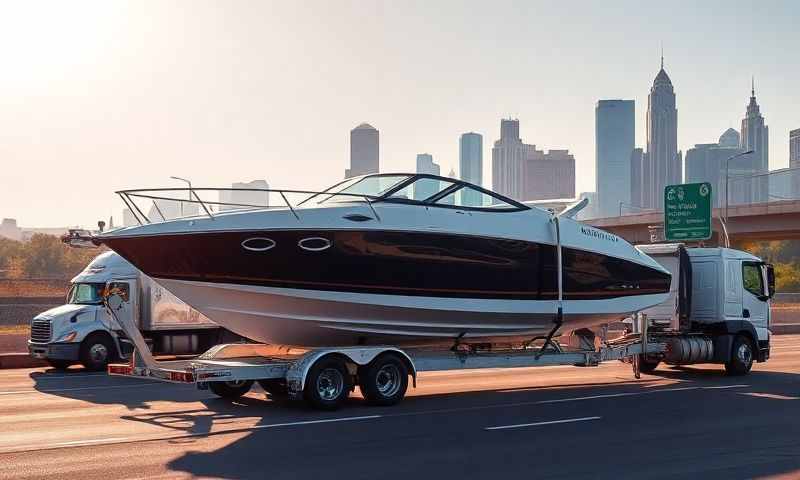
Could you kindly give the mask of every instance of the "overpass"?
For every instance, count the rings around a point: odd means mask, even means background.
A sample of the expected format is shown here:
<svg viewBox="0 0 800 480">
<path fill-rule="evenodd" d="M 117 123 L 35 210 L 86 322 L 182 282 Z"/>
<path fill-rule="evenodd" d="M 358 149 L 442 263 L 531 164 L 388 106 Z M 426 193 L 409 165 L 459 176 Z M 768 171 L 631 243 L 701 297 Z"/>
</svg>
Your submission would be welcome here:
<svg viewBox="0 0 800 480">
<path fill-rule="evenodd" d="M 773 201 L 743 205 L 730 205 L 728 211 L 727 231 L 731 241 L 800 239 L 800 198 L 782 201 Z M 585 220 L 585 223 L 616 234 L 632 243 L 650 243 L 650 226 L 663 225 L 663 212 L 652 212 L 652 211 L 615 217 L 591 219 Z M 706 242 L 709 245 L 720 245 L 724 243 L 719 241 L 721 230 L 721 225 L 718 219 L 725 216 L 725 208 L 714 208 L 713 213 L 713 238 Z"/>
</svg>

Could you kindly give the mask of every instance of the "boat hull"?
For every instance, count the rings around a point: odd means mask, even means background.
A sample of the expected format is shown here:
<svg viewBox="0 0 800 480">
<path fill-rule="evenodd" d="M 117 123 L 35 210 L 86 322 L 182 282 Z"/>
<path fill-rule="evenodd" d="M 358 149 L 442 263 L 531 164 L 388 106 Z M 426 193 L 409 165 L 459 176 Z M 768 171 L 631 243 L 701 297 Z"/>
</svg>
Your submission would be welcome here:
<svg viewBox="0 0 800 480">
<path fill-rule="evenodd" d="M 556 300 L 498 300 L 387 295 L 279 288 L 166 279 L 157 279 L 163 286 L 223 327 L 252 340 L 273 344 L 307 346 L 328 346 L 389 343 L 401 345 L 419 345 L 437 343 L 451 343 L 457 338 L 480 341 L 526 339 L 545 334 L 552 328 L 557 304 Z M 667 294 L 652 294 L 600 300 L 573 300 L 564 302 L 564 331 L 617 321 L 633 312 L 664 300 Z"/>
</svg>

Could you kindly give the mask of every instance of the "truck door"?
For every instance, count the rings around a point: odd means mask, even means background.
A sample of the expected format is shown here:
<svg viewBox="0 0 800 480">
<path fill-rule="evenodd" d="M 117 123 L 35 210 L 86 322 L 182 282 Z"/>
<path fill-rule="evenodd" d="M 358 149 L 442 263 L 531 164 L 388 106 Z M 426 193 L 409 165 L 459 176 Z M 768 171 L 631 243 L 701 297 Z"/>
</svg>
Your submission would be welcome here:
<svg viewBox="0 0 800 480">
<path fill-rule="evenodd" d="M 134 301 L 135 295 L 135 289 L 131 281 L 114 281 L 108 283 L 108 294 L 118 294 L 123 300 L 121 307 L 115 312 L 117 317 L 122 321 L 129 319 L 135 319 L 135 305 Z M 122 328 L 118 325 L 113 325 L 113 330 L 119 330 Z"/>
<path fill-rule="evenodd" d="M 767 293 L 762 271 L 761 262 L 745 261 L 742 264 L 742 284 L 743 288 L 742 309 L 742 317 L 747 321 L 751 322 L 756 329 L 760 338 L 766 338 L 766 330 L 768 326 L 769 295 Z"/>
</svg>

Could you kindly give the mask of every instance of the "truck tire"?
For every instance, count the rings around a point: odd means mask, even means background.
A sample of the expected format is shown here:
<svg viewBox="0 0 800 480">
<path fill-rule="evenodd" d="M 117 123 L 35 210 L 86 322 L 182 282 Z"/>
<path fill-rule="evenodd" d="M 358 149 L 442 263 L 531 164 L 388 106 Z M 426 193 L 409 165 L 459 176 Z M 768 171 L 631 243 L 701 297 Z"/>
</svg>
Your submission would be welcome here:
<svg viewBox="0 0 800 480">
<path fill-rule="evenodd" d="M 408 385 L 408 369 L 405 363 L 399 356 L 392 354 L 382 354 L 362 369 L 359 375 L 359 386 L 364 397 L 369 405 L 388 406 L 396 404 L 404 398 Z"/>
<path fill-rule="evenodd" d="M 234 399 L 239 398 L 249 392 L 254 382 L 251 380 L 242 380 L 238 381 L 220 382 L 222 381 L 212 382 L 208 382 L 209 389 L 215 394 L 220 397 L 228 399 Z"/>
<path fill-rule="evenodd" d="M 69 368 L 75 362 L 67 360 L 47 359 L 47 363 L 52 367 L 57 370 L 65 370 Z"/>
<path fill-rule="evenodd" d="M 284 398 L 288 396 L 288 385 L 284 379 L 265 379 L 258 381 L 259 385 L 268 393 L 270 397 L 275 398 Z"/>
<path fill-rule="evenodd" d="M 641 373 L 649 374 L 653 372 L 659 366 L 660 362 L 659 360 L 648 359 L 644 356 L 640 355 L 639 365 L 639 369 Z"/>
<path fill-rule="evenodd" d="M 311 368 L 306 377 L 304 391 L 304 398 L 312 407 L 323 410 L 337 410 L 348 397 L 352 387 L 352 380 L 344 361 L 334 356 L 329 356 L 318 360 Z"/>
<path fill-rule="evenodd" d="M 116 350 L 114 344 L 111 339 L 107 334 L 97 333 L 92 333 L 81 343 L 80 352 L 80 362 L 88 371 L 98 371 L 105 370 L 108 364 L 116 358 Z"/>
<path fill-rule="evenodd" d="M 751 370 L 753 363 L 754 355 L 753 342 L 746 336 L 739 333 L 734 339 L 731 351 L 731 357 L 727 363 L 725 363 L 725 368 L 728 375 L 733 376 L 740 376 L 745 375 Z"/>
</svg>

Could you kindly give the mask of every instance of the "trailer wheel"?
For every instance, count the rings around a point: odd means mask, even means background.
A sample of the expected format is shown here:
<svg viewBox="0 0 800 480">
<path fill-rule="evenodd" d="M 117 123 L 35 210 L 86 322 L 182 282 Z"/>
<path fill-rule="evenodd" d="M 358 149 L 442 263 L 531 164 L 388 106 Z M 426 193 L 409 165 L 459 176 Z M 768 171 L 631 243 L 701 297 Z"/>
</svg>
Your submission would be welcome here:
<svg viewBox="0 0 800 480">
<path fill-rule="evenodd" d="M 359 376 L 359 384 L 361 391 L 368 403 L 372 405 L 387 406 L 394 405 L 403 399 L 407 389 L 409 373 L 404 361 L 395 354 L 385 354 L 379 356 L 364 368 Z"/>
<path fill-rule="evenodd" d="M 80 362 L 87 370 L 94 371 L 100 371 L 105 370 L 107 366 L 112 360 L 116 358 L 116 349 L 111 339 L 107 334 L 101 333 L 92 333 L 81 343 L 80 352 Z"/>
<path fill-rule="evenodd" d="M 259 385 L 273 398 L 284 398 L 288 396 L 288 386 L 285 380 L 281 379 L 265 379 L 263 380 L 258 380 Z"/>
<path fill-rule="evenodd" d="M 57 370 L 67 370 L 70 366 L 74 364 L 74 362 L 67 360 L 47 359 L 47 363 L 52 367 Z"/>
<path fill-rule="evenodd" d="M 644 356 L 640 354 L 639 367 L 640 372 L 649 374 L 653 372 L 659 366 L 660 362 L 659 360 L 648 359 Z"/>
<path fill-rule="evenodd" d="M 343 360 L 336 357 L 323 357 L 312 366 L 306 377 L 304 391 L 304 398 L 315 408 L 326 410 L 334 410 L 340 407 L 349 395 L 352 385 L 352 379 Z"/>
<path fill-rule="evenodd" d="M 216 382 L 209 382 L 208 385 L 210 390 L 215 394 L 220 397 L 228 399 L 234 399 L 239 398 L 246 394 L 251 388 L 253 384 L 253 380 L 240 380 L 236 381 Z"/>
<path fill-rule="evenodd" d="M 740 334 L 735 337 L 733 342 L 730 360 L 725 365 L 727 375 L 736 376 L 746 375 L 752 368 L 754 355 L 753 350 L 753 345 L 750 339 L 746 336 Z"/>
</svg>

